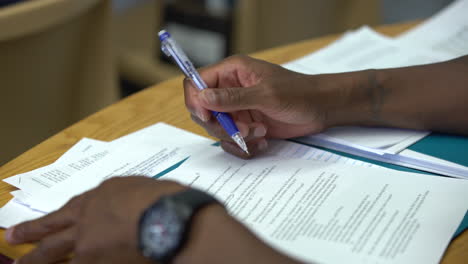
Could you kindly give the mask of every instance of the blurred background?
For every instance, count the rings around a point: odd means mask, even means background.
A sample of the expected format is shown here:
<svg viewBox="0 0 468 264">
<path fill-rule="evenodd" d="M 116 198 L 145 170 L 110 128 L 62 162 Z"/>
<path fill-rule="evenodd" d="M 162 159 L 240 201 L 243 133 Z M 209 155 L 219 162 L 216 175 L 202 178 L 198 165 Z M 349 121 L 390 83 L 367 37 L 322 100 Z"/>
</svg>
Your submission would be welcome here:
<svg viewBox="0 0 468 264">
<path fill-rule="evenodd" d="M 265 49 L 327 34 L 342 32 L 366 24 L 370 26 L 425 19 L 451 2 L 450 0 L 242 0 L 23 0 L 0 0 L 0 107 L 1 125 L 0 136 L 0 166 L 30 148 L 75 122 L 124 97 L 179 74 L 178 70 L 162 56 L 158 46 L 157 32 L 165 27 L 181 45 L 198 67 L 216 62 L 229 55 L 241 53 L 246 54 Z"/>
</svg>

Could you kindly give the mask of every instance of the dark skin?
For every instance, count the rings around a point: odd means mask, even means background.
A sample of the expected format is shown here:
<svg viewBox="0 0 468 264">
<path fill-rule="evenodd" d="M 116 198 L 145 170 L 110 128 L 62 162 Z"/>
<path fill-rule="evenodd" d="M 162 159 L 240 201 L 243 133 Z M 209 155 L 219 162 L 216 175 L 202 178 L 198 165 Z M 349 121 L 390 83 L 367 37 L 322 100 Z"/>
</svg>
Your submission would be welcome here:
<svg viewBox="0 0 468 264">
<path fill-rule="evenodd" d="M 188 81 L 184 82 L 186 104 L 194 121 L 201 125 L 212 135 L 220 139 L 225 150 L 240 157 L 250 158 L 235 145 L 211 116 L 208 110 L 230 112 L 248 144 L 250 152 L 255 155 L 267 148 L 267 138 L 288 138 L 320 132 L 329 127 L 343 125 L 385 126 L 428 130 L 468 135 L 468 56 L 437 64 L 403 68 L 320 75 L 307 75 L 291 72 L 279 66 L 247 57 L 236 56 L 201 71 L 201 76 L 211 88 L 200 92 Z M 72 263 L 151 263 L 137 251 L 137 222 L 142 212 L 161 196 L 177 192 L 187 188 L 176 183 L 140 177 L 128 177 L 109 180 L 97 188 L 75 198 L 61 209 L 42 218 L 24 223 L 9 229 L 6 238 L 12 244 L 35 242 L 39 243 L 37 248 L 16 263 L 55 263 L 72 255 Z M 227 214 L 225 209 L 217 204 L 205 208 L 196 215 L 187 245 L 175 259 L 175 263 L 295 263 L 295 261 L 268 247 L 241 224 Z"/>
<path fill-rule="evenodd" d="M 330 127 L 347 125 L 380 126 L 427 130 L 468 135 L 468 56 L 441 63 L 394 69 L 372 70 L 336 74 L 306 75 L 289 71 L 279 66 L 247 57 L 237 56 L 227 59 L 219 64 L 204 69 L 201 74 L 210 89 L 199 92 L 190 81 L 184 81 L 185 101 L 193 120 L 205 128 L 211 135 L 220 139 L 222 147 L 228 152 L 244 158 L 249 157 L 233 143 L 220 126 L 210 115 L 208 110 L 230 112 L 246 140 L 250 151 L 255 155 L 267 147 L 267 138 L 288 138 L 317 133 Z"/>
<path fill-rule="evenodd" d="M 8 230 L 6 236 L 7 241 L 13 245 L 31 242 L 37 242 L 38 246 L 15 263 L 30 264 L 55 263 L 68 259 L 73 253 L 72 264 L 103 263 L 153 263 L 141 255 L 137 246 L 137 224 L 141 213 L 161 196 L 178 192 L 188 188 L 174 182 L 166 181 L 158 181 L 145 177 L 123 177 L 108 180 L 95 189 L 74 198 L 59 210 L 37 220 L 26 222 Z M 297 263 L 287 257 L 275 251 L 263 243 L 241 224 L 230 216 L 221 205 L 211 205 L 202 209 L 195 217 L 187 245 L 174 260 L 175 264 L 194 263 Z"/>
</svg>

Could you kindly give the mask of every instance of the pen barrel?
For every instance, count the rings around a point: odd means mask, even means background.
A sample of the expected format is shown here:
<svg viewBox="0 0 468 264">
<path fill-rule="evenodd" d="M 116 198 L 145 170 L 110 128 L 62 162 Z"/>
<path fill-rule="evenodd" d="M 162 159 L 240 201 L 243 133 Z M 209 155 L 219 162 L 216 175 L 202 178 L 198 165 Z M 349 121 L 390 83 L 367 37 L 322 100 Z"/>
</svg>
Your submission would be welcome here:
<svg viewBox="0 0 468 264">
<path fill-rule="evenodd" d="M 212 111 L 213 116 L 215 116 L 218 121 L 225 130 L 231 137 L 235 134 L 239 132 L 239 131 L 233 120 L 229 114 L 222 112 L 220 112 Z"/>
</svg>

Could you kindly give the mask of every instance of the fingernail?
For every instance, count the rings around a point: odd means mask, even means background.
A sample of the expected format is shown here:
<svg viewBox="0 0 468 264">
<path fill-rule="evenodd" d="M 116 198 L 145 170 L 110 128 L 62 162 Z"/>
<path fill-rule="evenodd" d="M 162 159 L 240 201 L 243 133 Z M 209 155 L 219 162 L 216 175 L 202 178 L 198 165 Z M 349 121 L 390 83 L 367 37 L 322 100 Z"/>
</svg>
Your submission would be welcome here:
<svg viewBox="0 0 468 264">
<path fill-rule="evenodd" d="M 266 140 L 264 139 L 262 140 L 257 143 L 257 147 L 259 151 L 263 151 L 267 149 L 268 148 L 268 144 Z"/>
<path fill-rule="evenodd" d="M 196 114 L 198 118 L 204 122 L 207 122 L 208 120 L 207 116 L 202 113 L 201 111 L 197 111 Z"/>
<path fill-rule="evenodd" d="M 266 130 L 264 126 L 259 126 L 254 129 L 254 137 L 258 138 L 260 137 L 264 137 L 266 134 Z"/>
<path fill-rule="evenodd" d="M 9 243 L 14 243 L 13 232 L 14 227 L 10 227 L 12 228 L 8 228 L 5 232 L 5 240 Z"/>
<path fill-rule="evenodd" d="M 203 90 L 200 94 L 200 98 L 207 104 L 215 104 L 216 102 L 216 97 L 214 93 L 210 90 Z"/>
</svg>

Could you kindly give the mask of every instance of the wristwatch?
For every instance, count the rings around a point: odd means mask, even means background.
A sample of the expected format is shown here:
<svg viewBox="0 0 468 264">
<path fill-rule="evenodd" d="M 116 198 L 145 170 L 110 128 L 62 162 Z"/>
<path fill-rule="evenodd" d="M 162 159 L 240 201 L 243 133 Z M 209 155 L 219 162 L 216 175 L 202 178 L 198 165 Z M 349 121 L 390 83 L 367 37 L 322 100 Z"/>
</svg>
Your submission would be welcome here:
<svg viewBox="0 0 468 264">
<path fill-rule="evenodd" d="M 193 217 L 202 207 L 215 203 L 219 203 L 215 198 L 204 192 L 194 189 L 187 189 L 187 190 L 170 195 L 162 197 L 152 205 L 146 209 L 140 218 L 138 230 L 138 239 L 139 247 L 143 255 L 148 258 L 159 263 L 171 263 L 174 257 L 179 253 L 186 243 L 189 233 Z"/>
</svg>

